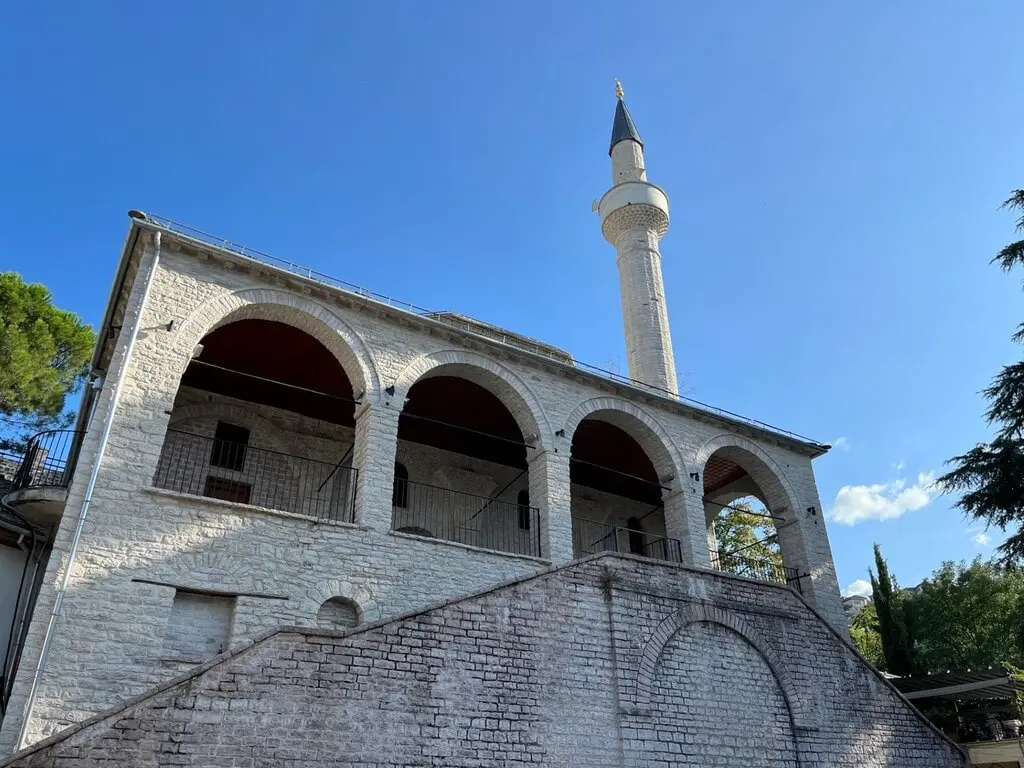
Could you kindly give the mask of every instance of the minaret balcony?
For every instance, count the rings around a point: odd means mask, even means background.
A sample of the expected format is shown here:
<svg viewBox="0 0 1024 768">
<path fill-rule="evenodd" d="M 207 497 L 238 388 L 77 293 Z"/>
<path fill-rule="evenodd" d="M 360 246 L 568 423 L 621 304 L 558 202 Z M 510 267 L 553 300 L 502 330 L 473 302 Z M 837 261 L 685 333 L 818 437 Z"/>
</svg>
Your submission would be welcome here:
<svg viewBox="0 0 1024 768">
<path fill-rule="evenodd" d="M 600 200 L 597 207 L 602 224 L 602 231 L 605 237 L 614 243 L 615 237 L 625 229 L 634 226 L 641 226 L 652 229 L 661 237 L 667 230 L 669 222 L 669 204 L 667 194 L 658 186 L 646 181 L 628 181 L 616 185 L 609 189 Z"/>
</svg>

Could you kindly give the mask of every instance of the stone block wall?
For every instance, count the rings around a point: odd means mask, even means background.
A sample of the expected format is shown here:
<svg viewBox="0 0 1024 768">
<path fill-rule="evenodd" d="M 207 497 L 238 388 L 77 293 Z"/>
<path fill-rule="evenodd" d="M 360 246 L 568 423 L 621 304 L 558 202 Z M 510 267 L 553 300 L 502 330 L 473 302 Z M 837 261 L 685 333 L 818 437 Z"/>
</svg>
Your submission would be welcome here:
<svg viewBox="0 0 1024 768">
<path fill-rule="evenodd" d="M 227 650 L 229 644 L 237 597 L 214 595 L 176 590 L 164 636 L 164 651 L 168 662 L 202 663 Z"/>
<path fill-rule="evenodd" d="M 837 627 L 846 627 L 809 456 L 791 443 L 687 409 L 683 405 L 525 357 L 428 320 L 393 316 L 392 310 L 311 285 L 301 285 L 272 272 L 182 248 L 166 233 L 157 263 L 154 242 L 139 238 L 139 279 L 129 287 L 125 319 L 80 457 L 0 736 L 0 751 L 11 751 L 18 738 L 50 614 L 56 598 L 116 381 L 125 380 L 64 600 L 26 732 L 27 744 L 139 694 L 174 674 L 162 664 L 162 644 L 177 589 L 236 596 L 230 647 L 237 648 L 261 633 L 283 624 L 314 625 L 321 605 L 333 596 L 353 599 L 369 621 L 462 595 L 545 567 L 541 560 L 391 534 L 393 466 L 403 448 L 397 440 L 397 425 L 405 394 L 420 376 L 445 372 L 483 382 L 505 403 L 535 446 L 529 451 L 531 504 L 540 508 L 544 555 L 558 564 L 572 557 L 572 514 L 586 500 L 570 491 L 568 459 L 574 430 L 583 418 L 598 417 L 623 426 L 642 445 L 668 486 L 665 521 L 667 535 L 684 540 L 684 553 L 695 566 L 709 563 L 699 477 L 712 449 L 730 445 L 754 457 L 778 479 L 778 496 L 793 522 L 792 564 L 812 576 L 805 580 L 807 598 Z M 354 524 L 342 524 L 152 489 L 175 410 L 197 406 L 178 385 L 196 344 L 217 324 L 247 318 L 286 321 L 315 336 L 339 358 L 360 397 L 354 434 L 318 432 L 308 424 L 279 424 L 288 447 L 337 462 L 342 441 L 353 440 L 352 463 L 359 472 Z M 142 330 L 130 355 L 122 342 L 136 324 Z M 215 424 L 216 414 L 194 409 L 197 423 Z M 141 302 L 149 279 L 153 282 L 144 312 Z M 333 447 L 306 441 L 311 433 Z M 417 458 L 401 453 L 415 470 Z"/>
<path fill-rule="evenodd" d="M 7 765 L 25 768 L 94 768 L 117 765 L 233 766 L 243 768 L 442 766 L 446 767 L 525 766 L 784 768 L 962 768 L 965 758 L 790 589 L 633 558 L 605 555 L 346 634 L 307 630 L 283 630 L 18 756 Z"/>
</svg>

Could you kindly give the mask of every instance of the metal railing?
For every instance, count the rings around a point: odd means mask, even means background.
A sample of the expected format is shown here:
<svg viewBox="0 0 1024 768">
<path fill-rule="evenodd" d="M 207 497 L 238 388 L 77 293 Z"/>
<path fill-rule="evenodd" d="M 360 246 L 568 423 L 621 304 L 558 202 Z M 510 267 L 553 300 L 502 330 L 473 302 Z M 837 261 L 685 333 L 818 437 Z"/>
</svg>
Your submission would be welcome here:
<svg viewBox="0 0 1024 768">
<path fill-rule="evenodd" d="M 66 488 L 69 484 L 73 473 L 83 432 L 72 430 L 52 430 L 39 433 L 30 439 L 12 483 L 12 490 L 48 487 Z"/>
<path fill-rule="evenodd" d="M 435 538 L 498 551 L 537 557 L 541 556 L 539 509 L 514 502 L 501 500 L 396 478 L 393 489 L 393 510 L 392 529 L 396 532 Z"/>
<path fill-rule="evenodd" d="M 785 566 L 772 561 L 741 557 L 734 554 L 723 554 L 712 551 L 711 556 L 712 567 L 720 571 L 761 581 L 786 584 L 801 592 L 801 577 L 797 569 Z"/>
<path fill-rule="evenodd" d="M 572 367 L 584 369 L 603 378 L 679 401 L 698 410 L 818 447 L 823 447 L 822 443 L 797 433 L 647 384 L 615 372 L 570 358 L 566 361 L 567 353 L 544 343 L 492 326 L 486 331 L 481 331 L 476 322 L 470 323 L 455 313 L 433 311 L 368 289 L 230 240 L 219 237 L 174 220 L 154 214 L 144 214 L 149 225 L 159 227 L 181 238 L 188 238 L 200 244 L 228 251 L 247 259 L 286 271 L 312 281 L 364 297 L 371 300 L 460 328 L 466 332 L 489 338 Z"/>
<path fill-rule="evenodd" d="M 353 522 L 358 471 L 352 468 L 176 430 L 168 430 L 153 483 L 157 487 L 184 493 L 246 504 L 333 521 Z"/>
<path fill-rule="evenodd" d="M 631 553 L 676 563 L 682 562 L 680 541 L 671 538 L 655 536 L 640 530 L 622 527 L 578 517 L 572 517 L 572 527 L 574 558 L 606 551 Z"/>
</svg>

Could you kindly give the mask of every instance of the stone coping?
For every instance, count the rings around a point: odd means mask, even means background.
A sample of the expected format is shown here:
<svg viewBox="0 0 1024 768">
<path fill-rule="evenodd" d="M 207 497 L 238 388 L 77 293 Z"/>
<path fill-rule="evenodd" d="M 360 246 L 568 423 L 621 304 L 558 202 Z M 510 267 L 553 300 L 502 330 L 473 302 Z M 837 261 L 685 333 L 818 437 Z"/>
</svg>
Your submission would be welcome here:
<svg viewBox="0 0 1024 768">
<path fill-rule="evenodd" d="M 327 519 L 260 506 L 229 501 L 150 486 L 146 486 L 141 489 L 151 495 L 193 503 L 201 503 L 238 512 L 253 513 L 259 513 L 292 520 L 330 526 L 347 529 L 365 531 L 370 529 L 355 523 Z"/>
<path fill-rule="evenodd" d="M 423 536 L 391 530 L 387 533 L 390 536 L 441 545 L 455 547 L 475 552 L 521 560 L 547 566 L 552 564 L 551 560 L 540 557 L 475 546 L 440 538 Z"/>
</svg>

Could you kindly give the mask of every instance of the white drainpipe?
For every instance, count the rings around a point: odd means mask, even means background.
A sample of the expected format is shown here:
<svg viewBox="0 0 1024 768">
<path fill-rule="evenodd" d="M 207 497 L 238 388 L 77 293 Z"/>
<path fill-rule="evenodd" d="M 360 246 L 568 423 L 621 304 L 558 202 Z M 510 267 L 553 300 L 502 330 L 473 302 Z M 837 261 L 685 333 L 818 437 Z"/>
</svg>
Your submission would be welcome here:
<svg viewBox="0 0 1024 768">
<path fill-rule="evenodd" d="M 28 727 L 44 671 L 61 608 L 67 589 L 104 454 L 128 369 L 132 350 L 135 344 L 161 253 L 161 232 L 153 231 L 155 255 L 147 277 L 143 296 L 128 341 L 120 372 L 104 422 L 96 456 L 93 462 L 85 494 L 68 554 L 63 576 L 54 603 L 44 637 L 39 659 L 33 677 L 16 746 L 16 751 L 24 748 Z"/>
</svg>

